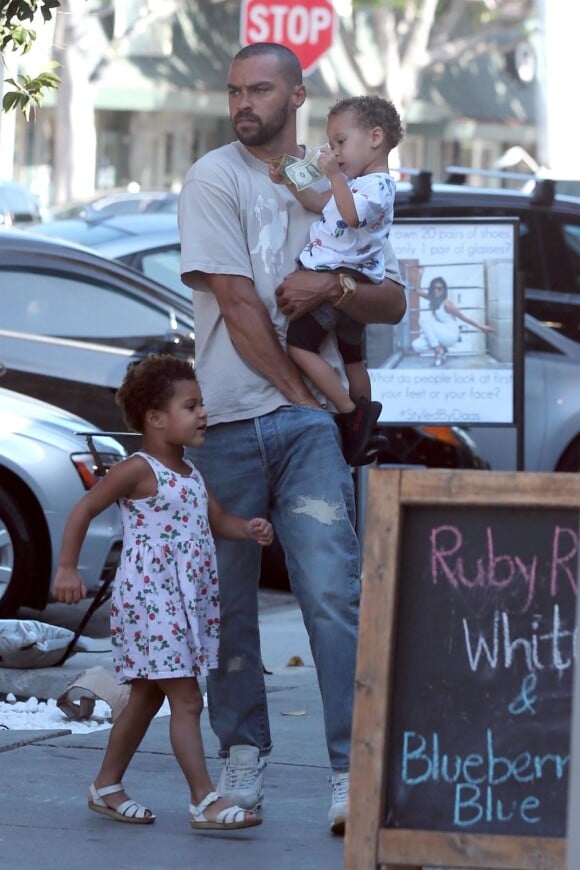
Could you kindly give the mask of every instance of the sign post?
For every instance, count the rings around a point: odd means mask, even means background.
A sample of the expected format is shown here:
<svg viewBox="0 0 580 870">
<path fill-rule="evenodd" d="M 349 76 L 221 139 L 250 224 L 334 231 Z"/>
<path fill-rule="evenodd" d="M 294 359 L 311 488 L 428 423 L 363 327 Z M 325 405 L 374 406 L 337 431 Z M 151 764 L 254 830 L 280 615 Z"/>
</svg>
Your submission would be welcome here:
<svg viewBox="0 0 580 870">
<path fill-rule="evenodd" d="M 377 868 L 471 867 L 510 870 L 563 870 L 565 857 L 573 672 L 576 652 L 575 621 L 579 551 L 580 481 L 577 474 L 565 474 L 377 468 L 370 472 L 369 481 L 351 766 L 350 801 L 345 844 L 345 870 Z"/>
<path fill-rule="evenodd" d="M 243 46 L 259 42 L 275 42 L 283 45 L 292 50 L 298 56 L 305 76 L 311 73 L 316 67 L 321 58 L 333 45 L 337 26 L 337 14 L 331 0 L 300 0 L 296 3 L 288 0 L 244 0 L 241 10 L 240 41 Z"/>
</svg>

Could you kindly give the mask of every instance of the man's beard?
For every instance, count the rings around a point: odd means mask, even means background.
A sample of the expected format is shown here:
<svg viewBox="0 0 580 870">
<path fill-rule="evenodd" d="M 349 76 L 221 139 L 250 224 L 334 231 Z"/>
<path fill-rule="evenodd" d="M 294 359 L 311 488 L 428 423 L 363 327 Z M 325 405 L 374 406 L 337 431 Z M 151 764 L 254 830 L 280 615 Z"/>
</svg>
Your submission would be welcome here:
<svg viewBox="0 0 580 870">
<path fill-rule="evenodd" d="M 288 103 L 279 109 L 275 116 L 266 123 L 262 122 L 258 117 L 252 114 L 245 114 L 240 113 L 232 121 L 236 134 L 239 140 L 243 145 L 251 147 L 259 147 L 268 144 L 277 137 L 280 132 L 284 129 L 289 116 Z M 251 129 L 242 133 L 235 125 L 247 118 L 257 123 Z"/>
</svg>

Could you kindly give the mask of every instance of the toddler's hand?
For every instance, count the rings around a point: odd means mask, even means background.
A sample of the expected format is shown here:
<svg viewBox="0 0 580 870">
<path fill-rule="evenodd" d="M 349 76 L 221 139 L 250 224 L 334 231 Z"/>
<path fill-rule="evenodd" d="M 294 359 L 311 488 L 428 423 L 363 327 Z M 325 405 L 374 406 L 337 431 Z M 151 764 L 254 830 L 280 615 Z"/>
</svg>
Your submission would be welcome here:
<svg viewBox="0 0 580 870">
<path fill-rule="evenodd" d="M 267 546 L 272 544 L 274 535 L 272 525 L 268 520 L 261 518 L 253 518 L 247 522 L 247 531 L 250 538 L 256 541 L 262 546 Z"/>
<path fill-rule="evenodd" d="M 332 149 L 330 148 L 325 148 L 320 153 L 318 160 L 318 167 L 320 170 L 326 177 L 331 178 L 341 172 L 338 162 Z"/>
<path fill-rule="evenodd" d="M 77 603 L 82 599 L 87 597 L 87 588 L 81 576 L 77 570 L 73 568 L 58 568 L 51 591 L 54 598 L 58 602 L 70 604 Z"/>
</svg>

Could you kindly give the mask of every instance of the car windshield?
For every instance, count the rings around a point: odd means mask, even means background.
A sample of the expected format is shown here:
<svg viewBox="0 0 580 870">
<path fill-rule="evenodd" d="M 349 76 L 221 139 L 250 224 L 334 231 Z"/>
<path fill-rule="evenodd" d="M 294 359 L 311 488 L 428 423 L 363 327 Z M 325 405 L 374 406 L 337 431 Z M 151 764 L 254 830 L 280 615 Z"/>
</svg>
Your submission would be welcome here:
<svg viewBox="0 0 580 870">
<path fill-rule="evenodd" d="M 36 210 L 34 200 L 23 191 L 16 187 L 2 187 L 0 190 L 0 196 L 3 202 L 7 205 L 9 210 L 14 213 L 23 213 Z"/>
</svg>

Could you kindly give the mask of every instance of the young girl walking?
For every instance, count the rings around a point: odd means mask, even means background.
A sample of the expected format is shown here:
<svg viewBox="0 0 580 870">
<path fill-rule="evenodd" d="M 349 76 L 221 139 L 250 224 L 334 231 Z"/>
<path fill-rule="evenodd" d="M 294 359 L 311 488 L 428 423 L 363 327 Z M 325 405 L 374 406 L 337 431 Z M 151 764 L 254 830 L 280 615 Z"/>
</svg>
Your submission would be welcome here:
<svg viewBox="0 0 580 870">
<path fill-rule="evenodd" d="M 152 824 L 156 817 L 149 809 L 128 798 L 122 783 L 123 775 L 166 696 L 170 706 L 170 744 L 190 789 L 190 820 L 192 828 L 228 830 L 260 825 L 261 818 L 228 802 L 214 790 L 206 765 L 200 727 L 203 699 L 197 679 L 217 667 L 220 625 L 218 583 L 213 535 L 270 545 L 274 536 L 271 524 L 264 518 L 243 519 L 225 512 L 207 490 L 197 468 L 183 457 L 183 445 L 202 446 L 205 437 L 206 414 L 193 369 L 189 362 L 167 355 L 151 355 L 129 368 L 116 396 L 128 426 L 143 435 L 142 450 L 114 466 L 73 508 L 66 524 L 52 595 L 60 602 L 75 603 L 88 594 L 76 565 L 90 520 L 116 501 L 120 503 L 123 525 L 123 551 L 112 591 L 111 630 L 114 667 L 118 680 L 131 685 L 128 702 L 111 729 L 102 765 L 89 789 L 88 808 L 119 821 L 137 824 Z"/>
</svg>

